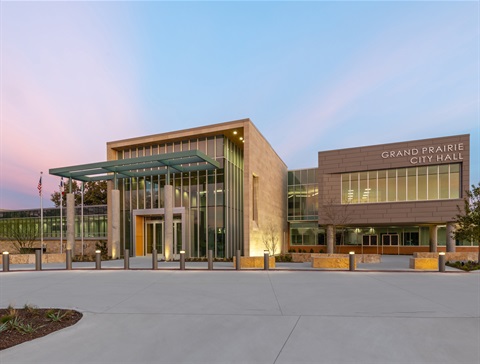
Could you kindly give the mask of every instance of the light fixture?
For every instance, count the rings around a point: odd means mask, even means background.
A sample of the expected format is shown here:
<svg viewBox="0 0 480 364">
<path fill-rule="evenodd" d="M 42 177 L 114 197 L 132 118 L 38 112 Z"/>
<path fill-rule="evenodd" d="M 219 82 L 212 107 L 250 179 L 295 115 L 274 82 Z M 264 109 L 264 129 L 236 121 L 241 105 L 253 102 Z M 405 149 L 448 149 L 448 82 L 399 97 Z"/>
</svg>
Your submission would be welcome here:
<svg viewBox="0 0 480 364">
<path fill-rule="evenodd" d="M 238 138 L 241 140 L 243 140 L 243 137 Z"/>
<path fill-rule="evenodd" d="M 234 131 L 233 134 L 236 135 L 237 133 L 237 131 Z"/>
</svg>

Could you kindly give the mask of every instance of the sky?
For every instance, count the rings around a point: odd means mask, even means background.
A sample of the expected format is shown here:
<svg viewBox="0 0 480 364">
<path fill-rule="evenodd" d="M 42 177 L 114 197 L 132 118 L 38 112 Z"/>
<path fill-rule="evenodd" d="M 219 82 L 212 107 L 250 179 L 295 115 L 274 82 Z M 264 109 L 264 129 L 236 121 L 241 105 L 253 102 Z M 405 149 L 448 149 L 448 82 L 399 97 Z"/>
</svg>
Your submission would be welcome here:
<svg viewBox="0 0 480 364">
<path fill-rule="evenodd" d="M 471 134 L 471 185 L 480 183 L 480 3 L 476 1 L 404 1 L 337 1 L 188 2 L 134 1 L 25 2 L 1 0 L 0 9 L 0 209 L 20 209 L 39 208 L 38 181 L 43 170 L 43 207 L 53 206 L 49 195 L 58 189 L 59 178 L 48 174 L 49 169 L 106 160 L 106 142 L 247 118 L 251 119 L 290 169 L 315 168 L 319 151 L 463 134 Z"/>
</svg>

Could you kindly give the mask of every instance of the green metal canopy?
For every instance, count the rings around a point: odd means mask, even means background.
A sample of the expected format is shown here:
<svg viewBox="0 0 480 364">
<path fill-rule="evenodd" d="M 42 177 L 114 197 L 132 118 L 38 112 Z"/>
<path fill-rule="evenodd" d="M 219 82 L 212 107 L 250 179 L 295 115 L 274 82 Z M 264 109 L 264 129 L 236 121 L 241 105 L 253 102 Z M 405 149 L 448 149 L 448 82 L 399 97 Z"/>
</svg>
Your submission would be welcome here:
<svg viewBox="0 0 480 364">
<path fill-rule="evenodd" d="M 220 168 L 220 164 L 216 161 L 199 150 L 186 151 L 154 155 L 142 157 L 116 160 L 50 169 L 49 174 L 86 182 L 95 181 L 112 180 L 116 181 L 119 178 L 123 178 L 140 177 L 158 175 L 170 175 L 170 173 L 183 173 L 193 171 L 212 170 Z"/>
</svg>

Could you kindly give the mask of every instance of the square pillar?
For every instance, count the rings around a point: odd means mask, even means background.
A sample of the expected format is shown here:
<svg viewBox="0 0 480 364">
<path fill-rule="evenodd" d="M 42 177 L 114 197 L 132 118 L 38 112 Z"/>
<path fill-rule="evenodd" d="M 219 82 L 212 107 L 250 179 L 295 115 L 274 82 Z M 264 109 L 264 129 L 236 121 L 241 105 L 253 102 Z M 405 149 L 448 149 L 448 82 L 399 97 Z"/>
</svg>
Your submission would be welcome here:
<svg viewBox="0 0 480 364">
<path fill-rule="evenodd" d="M 164 195 L 165 193 L 164 200 L 165 207 L 164 224 L 164 234 L 165 249 L 164 253 L 166 262 L 173 259 L 173 196 L 173 185 L 164 185 Z"/>
</svg>

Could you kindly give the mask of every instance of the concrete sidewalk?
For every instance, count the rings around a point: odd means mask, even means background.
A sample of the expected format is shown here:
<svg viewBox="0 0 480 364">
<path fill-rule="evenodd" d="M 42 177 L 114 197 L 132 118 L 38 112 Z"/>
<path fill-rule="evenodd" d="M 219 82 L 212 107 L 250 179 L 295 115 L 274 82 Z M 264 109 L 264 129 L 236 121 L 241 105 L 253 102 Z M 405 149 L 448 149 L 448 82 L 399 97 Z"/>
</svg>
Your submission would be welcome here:
<svg viewBox="0 0 480 364">
<path fill-rule="evenodd" d="M 74 308 L 84 313 L 82 320 L 73 326 L 47 336 L 0 352 L 0 363 L 303 363 L 480 363 L 480 274 L 407 273 L 371 272 L 253 271 L 224 271 L 120 270 L 91 270 L 0 273 L 0 305 L 4 307 L 10 304 L 20 307 L 27 303 L 43 307 Z"/>
</svg>

